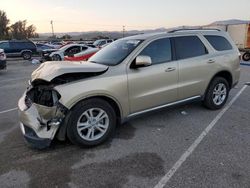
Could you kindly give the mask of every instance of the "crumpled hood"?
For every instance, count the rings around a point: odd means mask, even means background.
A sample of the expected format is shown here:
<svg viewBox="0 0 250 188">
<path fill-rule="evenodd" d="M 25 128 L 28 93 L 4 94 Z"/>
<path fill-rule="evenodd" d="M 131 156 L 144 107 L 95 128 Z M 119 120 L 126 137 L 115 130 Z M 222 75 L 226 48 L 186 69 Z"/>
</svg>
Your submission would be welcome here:
<svg viewBox="0 0 250 188">
<path fill-rule="evenodd" d="M 94 63 L 88 62 L 83 62 L 85 61 L 80 62 L 62 61 L 49 61 L 51 62 L 46 62 L 42 64 L 32 73 L 31 77 L 31 81 L 38 79 L 44 80 L 49 82 L 56 77 L 57 77 L 64 74 L 71 73 L 96 73 L 106 71 L 108 68 L 108 66 Z"/>
</svg>

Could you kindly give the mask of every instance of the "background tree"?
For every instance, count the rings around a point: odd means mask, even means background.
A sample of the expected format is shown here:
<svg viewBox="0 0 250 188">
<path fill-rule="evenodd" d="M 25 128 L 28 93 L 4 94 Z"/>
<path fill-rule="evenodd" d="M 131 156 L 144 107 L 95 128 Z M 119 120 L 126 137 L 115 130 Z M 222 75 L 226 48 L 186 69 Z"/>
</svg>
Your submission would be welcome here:
<svg viewBox="0 0 250 188">
<path fill-rule="evenodd" d="M 18 21 L 10 26 L 10 30 L 11 36 L 13 39 L 20 39 L 33 38 L 38 37 L 38 34 L 36 33 L 36 29 L 34 25 L 27 26 L 27 21 L 25 20 L 21 21 Z"/>
<path fill-rule="evenodd" d="M 5 12 L 0 10 L 0 40 L 7 39 L 8 37 L 9 32 L 8 32 L 9 30 L 9 26 L 8 28 L 9 23 L 9 19 L 8 19 L 6 14 Z"/>
<path fill-rule="evenodd" d="M 70 35 L 67 34 L 63 36 L 62 35 L 61 39 L 68 40 L 72 38 Z"/>
</svg>

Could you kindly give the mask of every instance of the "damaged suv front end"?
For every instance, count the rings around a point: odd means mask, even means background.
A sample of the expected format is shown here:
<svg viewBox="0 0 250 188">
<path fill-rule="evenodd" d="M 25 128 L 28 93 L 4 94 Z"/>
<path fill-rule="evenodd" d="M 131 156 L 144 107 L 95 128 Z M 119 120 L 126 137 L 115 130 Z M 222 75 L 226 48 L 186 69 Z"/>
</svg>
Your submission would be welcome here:
<svg viewBox="0 0 250 188">
<path fill-rule="evenodd" d="M 80 62 L 76 63 L 72 63 L 66 62 L 58 64 L 57 62 L 46 62 L 33 72 L 31 80 L 29 81 L 29 85 L 27 89 L 23 95 L 19 100 L 18 104 L 19 110 L 20 126 L 25 139 L 29 143 L 34 147 L 40 149 L 48 147 L 55 136 L 60 126 L 61 126 L 68 111 L 68 109 L 60 102 L 61 94 L 56 90 L 56 86 L 65 84 L 86 78 L 95 75 L 105 72 L 108 68 L 105 66 L 100 66 L 96 64 L 94 65 L 89 63 L 85 65 L 85 64 Z"/>
<path fill-rule="evenodd" d="M 65 116 L 67 112 L 67 108 L 62 105 L 59 101 L 61 95 L 55 90 L 54 90 L 52 86 L 43 85 L 35 86 L 30 85 L 26 92 L 24 94 L 19 101 L 18 105 L 19 107 L 19 114 L 21 123 L 20 124 L 22 132 L 26 140 L 34 146 L 38 148 L 44 148 L 49 146 Z"/>
</svg>

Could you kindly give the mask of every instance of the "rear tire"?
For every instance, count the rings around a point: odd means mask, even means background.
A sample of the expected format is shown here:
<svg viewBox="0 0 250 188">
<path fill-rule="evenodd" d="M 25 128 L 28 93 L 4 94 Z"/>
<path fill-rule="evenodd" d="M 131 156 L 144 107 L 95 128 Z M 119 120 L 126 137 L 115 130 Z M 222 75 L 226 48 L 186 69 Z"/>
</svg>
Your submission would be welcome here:
<svg viewBox="0 0 250 188">
<path fill-rule="evenodd" d="M 250 59 L 250 53 L 249 52 L 245 52 L 242 57 L 243 60 L 245 61 L 249 61 Z"/>
<path fill-rule="evenodd" d="M 22 55 L 23 59 L 26 60 L 30 60 L 32 57 L 32 53 L 27 51 L 28 52 L 23 52 Z"/>
<path fill-rule="evenodd" d="M 217 110 L 222 108 L 225 104 L 228 98 L 229 93 L 230 89 L 229 84 L 227 80 L 221 77 L 215 77 L 210 84 L 207 90 L 203 104 L 208 108 L 212 110 Z"/>
<path fill-rule="evenodd" d="M 110 104 L 104 100 L 95 98 L 96 99 L 89 99 L 78 103 L 73 109 L 70 113 L 67 129 L 67 136 L 72 143 L 77 145 L 84 146 L 95 146 L 100 144 L 106 141 L 113 133 L 115 129 L 116 125 L 116 115 L 114 110 Z"/>
</svg>

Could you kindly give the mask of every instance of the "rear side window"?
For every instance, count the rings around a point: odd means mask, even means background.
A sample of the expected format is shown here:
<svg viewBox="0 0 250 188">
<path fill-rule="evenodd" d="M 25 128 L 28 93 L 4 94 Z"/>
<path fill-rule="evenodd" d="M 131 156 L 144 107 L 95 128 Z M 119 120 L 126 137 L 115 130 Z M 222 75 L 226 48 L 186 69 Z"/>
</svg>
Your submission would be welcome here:
<svg viewBox="0 0 250 188">
<path fill-rule="evenodd" d="M 215 49 L 218 51 L 220 51 L 231 50 L 232 48 L 232 46 L 227 39 L 221 36 L 207 35 L 203 36 L 206 38 L 213 47 Z"/>
<path fill-rule="evenodd" d="M 152 64 L 158 64 L 170 61 L 172 60 L 172 58 L 171 43 L 169 38 L 164 38 L 166 39 L 159 39 L 155 41 L 154 41 L 147 46 L 140 54 L 141 55 L 151 56 Z"/>
<path fill-rule="evenodd" d="M 25 42 L 23 45 L 25 49 L 26 48 L 30 49 L 35 48 L 35 45 L 33 43 L 29 42 Z"/>
<path fill-rule="evenodd" d="M 196 36 L 185 36 L 181 37 L 174 37 L 173 39 L 175 46 L 176 53 L 176 57 L 178 60 L 195 57 L 201 56 L 207 54 L 207 52 L 206 48 L 200 39 Z"/>
</svg>

